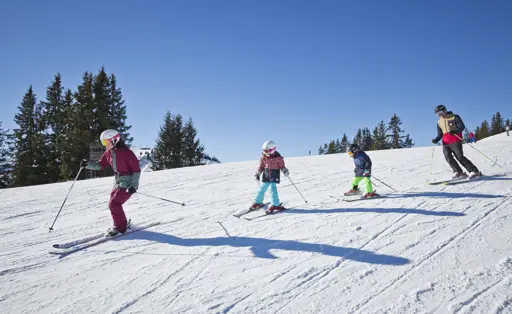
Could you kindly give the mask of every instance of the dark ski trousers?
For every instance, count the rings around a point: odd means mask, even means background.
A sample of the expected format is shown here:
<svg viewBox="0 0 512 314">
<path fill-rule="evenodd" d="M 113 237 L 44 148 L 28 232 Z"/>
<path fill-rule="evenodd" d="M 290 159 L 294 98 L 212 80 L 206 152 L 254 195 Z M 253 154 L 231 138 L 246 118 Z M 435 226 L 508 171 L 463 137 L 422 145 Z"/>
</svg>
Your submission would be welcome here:
<svg viewBox="0 0 512 314">
<path fill-rule="evenodd" d="M 478 168 L 468 159 L 463 155 L 463 147 L 462 142 L 458 142 L 446 145 L 443 145 L 443 152 L 446 160 L 454 172 L 463 172 L 457 161 L 469 172 L 479 172 Z"/>
<path fill-rule="evenodd" d="M 127 228 L 127 221 L 122 205 L 132 196 L 124 189 L 115 189 L 111 191 L 110 197 L 109 206 L 112 218 L 114 222 L 114 226 L 118 229 L 119 232 L 125 232 Z"/>
</svg>

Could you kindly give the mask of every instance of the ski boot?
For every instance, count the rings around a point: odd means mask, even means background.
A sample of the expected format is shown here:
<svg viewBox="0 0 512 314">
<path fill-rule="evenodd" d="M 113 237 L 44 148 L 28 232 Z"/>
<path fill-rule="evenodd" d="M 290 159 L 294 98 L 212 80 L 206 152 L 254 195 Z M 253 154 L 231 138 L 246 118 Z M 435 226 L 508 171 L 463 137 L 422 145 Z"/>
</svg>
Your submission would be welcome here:
<svg viewBox="0 0 512 314">
<path fill-rule="evenodd" d="M 452 176 L 452 179 L 461 179 L 466 178 L 469 176 L 464 172 L 454 172 Z"/>
<path fill-rule="evenodd" d="M 482 173 L 479 171 L 475 172 L 470 172 L 468 178 L 470 179 L 477 178 L 482 176 Z"/>
<path fill-rule="evenodd" d="M 265 206 L 263 205 L 265 204 L 259 203 L 255 203 L 248 209 L 251 211 L 259 209 Z"/>
<path fill-rule="evenodd" d="M 350 190 L 344 193 L 345 196 L 348 196 L 361 194 L 361 190 L 356 186 L 352 186 L 354 187 Z"/>
<path fill-rule="evenodd" d="M 128 219 L 126 231 L 122 232 L 121 233 L 115 225 L 107 230 L 106 236 L 110 236 L 111 237 L 115 236 L 119 234 L 123 234 L 127 231 L 131 229 L 131 218 L 129 221 Z"/>
<path fill-rule="evenodd" d="M 375 198 L 381 196 L 374 191 L 372 192 L 363 194 L 362 198 L 366 198 L 364 199 L 371 198 Z"/>
<path fill-rule="evenodd" d="M 266 214 L 271 214 L 275 211 L 278 211 L 286 209 L 282 206 L 282 204 L 279 205 L 275 206 L 273 205 L 269 207 L 266 211 Z"/>
</svg>

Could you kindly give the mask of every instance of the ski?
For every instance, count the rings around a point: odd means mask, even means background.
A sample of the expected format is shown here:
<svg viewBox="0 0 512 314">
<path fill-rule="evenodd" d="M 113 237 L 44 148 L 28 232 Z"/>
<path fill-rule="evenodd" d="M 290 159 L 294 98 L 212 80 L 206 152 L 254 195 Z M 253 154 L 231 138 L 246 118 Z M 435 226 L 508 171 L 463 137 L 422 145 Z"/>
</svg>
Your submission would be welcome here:
<svg viewBox="0 0 512 314">
<path fill-rule="evenodd" d="M 128 230 L 124 233 L 120 233 L 114 236 L 110 236 L 104 233 L 64 243 L 53 244 L 54 248 L 66 250 L 65 249 L 73 248 L 80 246 L 81 250 L 82 249 L 87 247 L 92 246 L 117 238 L 130 234 L 134 232 L 146 229 L 160 224 L 160 222 L 155 222 L 147 224 L 138 226 L 133 226 Z M 86 244 L 83 246 L 79 245 Z"/>
<path fill-rule="evenodd" d="M 459 178 L 444 180 L 432 182 L 428 182 L 427 180 L 427 184 L 432 185 L 438 185 L 445 184 L 453 182 L 458 182 L 463 181 L 463 182 L 467 180 L 467 177 L 463 177 L 465 178 Z"/>
<path fill-rule="evenodd" d="M 268 203 L 262 203 L 264 204 L 260 207 L 255 209 L 250 209 L 252 208 L 242 210 L 234 213 L 231 215 L 237 218 L 241 218 L 243 216 L 252 212 L 257 211 L 263 208 L 264 208 L 270 204 L 270 202 L 266 202 Z"/>
<path fill-rule="evenodd" d="M 75 246 L 85 243 L 100 239 L 105 237 L 105 233 L 101 233 L 96 235 L 79 239 L 72 241 L 64 243 L 60 243 L 51 245 L 55 248 L 64 249 L 66 249 Z"/>
<path fill-rule="evenodd" d="M 467 183 L 474 181 L 478 181 L 486 178 L 482 175 L 474 178 L 468 178 L 464 180 L 453 181 L 444 183 L 446 185 L 454 185 L 458 184 Z"/>
<path fill-rule="evenodd" d="M 356 193 L 358 194 L 348 195 L 342 195 L 344 194 L 337 196 L 329 195 L 330 198 L 334 199 L 334 202 L 338 202 L 344 198 L 342 197 L 358 196 L 362 196 L 362 193 Z"/>
<path fill-rule="evenodd" d="M 388 197 L 384 195 L 380 195 L 378 196 L 366 198 L 362 197 L 356 198 L 343 198 L 342 201 L 347 202 L 363 201 L 368 200 L 384 198 Z"/>
<path fill-rule="evenodd" d="M 266 212 L 260 215 L 252 217 L 246 218 L 245 217 L 243 218 L 249 221 L 265 217 L 269 217 L 279 213 L 286 212 L 287 210 L 295 208 L 295 206 L 291 206 L 293 207 L 287 207 L 280 210 L 275 210 L 271 213 L 268 213 Z M 282 204 L 284 203 L 280 203 L 280 206 L 284 205 Z"/>
<path fill-rule="evenodd" d="M 284 212 L 290 208 L 285 208 L 281 210 L 277 210 L 271 213 L 265 213 L 257 216 L 246 218 L 245 217 L 243 218 L 249 221 L 250 221 L 261 218 L 266 217 L 267 217 Z"/>
</svg>

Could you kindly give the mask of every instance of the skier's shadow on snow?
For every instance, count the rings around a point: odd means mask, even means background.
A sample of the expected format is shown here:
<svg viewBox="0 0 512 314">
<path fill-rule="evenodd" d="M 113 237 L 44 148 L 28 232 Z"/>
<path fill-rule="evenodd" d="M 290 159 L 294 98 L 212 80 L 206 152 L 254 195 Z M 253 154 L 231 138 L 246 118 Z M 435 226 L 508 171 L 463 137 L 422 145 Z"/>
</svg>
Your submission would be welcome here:
<svg viewBox="0 0 512 314">
<path fill-rule="evenodd" d="M 504 198 L 504 195 L 487 194 L 475 193 L 463 193 L 441 192 L 433 192 L 430 191 L 426 192 L 414 192 L 399 194 L 393 194 L 386 197 L 392 199 L 396 198 L 398 199 L 405 198 L 422 197 L 445 198 Z"/>
<path fill-rule="evenodd" d="M 336 257 L 342 257 L 346 259 L 371 264 L 394 265 L 404 265 L 410 262 L 408 259 L 390 255 L 379 254 L 369 251 L 353 248 L 342 247 L 323 244 L 309 243 L 292 240 L 275 240 L 260 238 L 242 237 L 236 236 L 228 237 L 206 238 L 192 238 L 188 239 L 161 233 L 149 231 L 141 231 L 133 234 L 132 239 L 146 240 L 174 245 L 187 247 L 214 246 L 249 247 L 251 251 L 256 257 L 270 259 L 278 259 L 269 250 L 275 250 L 298 251 L 316 253 Z"/>
<path fill-rule="evenodd" d="M 323 214 L 346 213 L 373 213 L 386 214 L 390 213 L 407 214 L 415 214 L 433 216 L 464 216 L 464 213 L 449 211 L 432 211 L 419 209 L 405 208 L 334 208 L 332 209 L 292 209 L 286 210 L 286 213 L 291 214 Z"/>
</svg>

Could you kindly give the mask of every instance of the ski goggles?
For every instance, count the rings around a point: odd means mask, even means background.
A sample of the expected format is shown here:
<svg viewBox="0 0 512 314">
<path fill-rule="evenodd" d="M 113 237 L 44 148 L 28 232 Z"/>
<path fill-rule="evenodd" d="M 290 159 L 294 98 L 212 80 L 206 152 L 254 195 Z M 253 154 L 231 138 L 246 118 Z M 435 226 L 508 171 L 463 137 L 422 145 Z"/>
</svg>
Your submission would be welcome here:
<svg viewBox="0 0 512 314">
<path fill-rule="evenodd" d="M 446 111 L 442 110 L 435 113 L 437 114 L 437 115 L 441 117 L 442 116 L 446 114 Z"/>
<path fill-rule="evenodd" d="M 263 153 L 268 156 L 269 155 L 275 151 L 276 149 L 274 148 L 272 149 L 265 149 L 264 148 Z"/>
<path fill-rule="evenodd" d="M 114 139 L 118 139 L 120 136 L 121 135 L 117 135 L 115 136 L 110 139 L 101 139 L 101 141 L 102 145 L 106 147 L 109 143 L 112 144 Z"/>
</svg>

